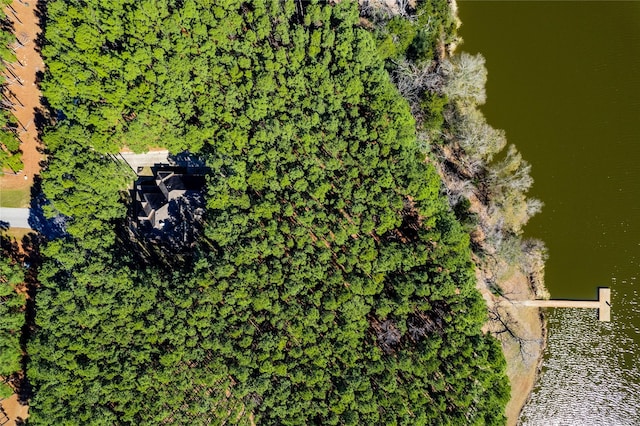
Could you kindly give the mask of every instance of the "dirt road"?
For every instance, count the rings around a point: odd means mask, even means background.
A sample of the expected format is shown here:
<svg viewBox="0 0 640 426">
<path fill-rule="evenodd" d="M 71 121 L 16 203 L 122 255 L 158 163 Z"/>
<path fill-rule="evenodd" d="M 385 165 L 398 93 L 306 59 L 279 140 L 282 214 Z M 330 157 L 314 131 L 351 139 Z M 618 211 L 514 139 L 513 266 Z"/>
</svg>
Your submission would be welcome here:
<svg viewBox="0 0 640 426">
<path fill-rule="evenodd" d="M 13 45 L 18 61 L 9 65 L 5 73 L 7 77 L 8 89 L 11 93 L 7 96 L 16 101 L 13 112 L 19 123 L 19 131 L 24 169 L 18 174 L 7 174 L 0 176 L 0 191 L 4 189 L 29 189 L 33 182 L 33 177 L 40 172 L 40 162 L 44 157 L 39 151 L 40 143 L 34 121 L 36 109 L 41 109 L 40 97 L 41 93 L 36 83 L 36 73 L 44 69 L 44 64 L 39 54 L 36 50 L 36 39 L 39 32 L 39 19 L 36 15 L 36 1 L 23 2 L 16 0 L 5 9 L 6 14 L 13 23 L 16 37 L 18 41 Z"/>
<path fill-rule="evenodd" d="M 10 64 L 5 72 L 9 92 L 6 94 L 16 102 L 13 112 L 19 123 L 19 133 L 24 169 L 18 174 L 6 174 L 0 175 L 0 192 L 4 190 L 23 190 L 28 194 L 33 183 L 33 179 L 40 171 L 40 162 L 44 159 L 35 123 L 36 111 L 42 108 L 40 100 L 41 93 L 36 83 L 36 73 L 44 69 L 44 64 L 36 48 L 36 39 L 40 32 L 39 19 L 36 15 L 36 0 L 15 0 L 4 9 L 8 18 L 13 24 L 17 41 L 13 46 L 17 58 L 17 62 Z M 28 415 L 28 406 L 20 404 L 17 400 L 18 396 L 14 395 L 0 403 L 9 420 L 4 426 L 11 426 L 16 425 L 16 421 L 25 419 Z"/>
</svg>

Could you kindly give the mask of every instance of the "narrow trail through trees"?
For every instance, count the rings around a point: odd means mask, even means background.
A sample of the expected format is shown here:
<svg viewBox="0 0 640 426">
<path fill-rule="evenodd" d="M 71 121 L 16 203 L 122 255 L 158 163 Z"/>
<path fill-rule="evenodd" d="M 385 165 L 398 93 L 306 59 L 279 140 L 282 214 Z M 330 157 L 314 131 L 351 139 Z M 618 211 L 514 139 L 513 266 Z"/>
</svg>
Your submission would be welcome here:
<svg viewBox="0 0 640 426">
<path fill-rule="evenodd" d="M 27 189 L 31 187 L 34 176 L 40 172 L 40 162 L 43 158 L 40 148 L 41 144 L 38 137 L 38 132 L 35 124 L 37 111 L 42 111 L 41 100 L 41 93 L 36 82 L 36 74 L 44 69 L 44 65 L 39 53 L 36 49 L 36 40 L 40 30 L 36 2 L 16 0 L 5 8 L 6 15 L 13 23 L 17 41 L 11 46 L 16 53 L 17 61 L 8 65 L 5 74 L 7 81 L 7 95 L 14 103 L 13 113 L 19 122 L 19 137 L 21 142 L 22 158 L 25 168 L 17 174 L 8 173 L 0 176 L 0 190 L 19 189 Z"/>
</svg>

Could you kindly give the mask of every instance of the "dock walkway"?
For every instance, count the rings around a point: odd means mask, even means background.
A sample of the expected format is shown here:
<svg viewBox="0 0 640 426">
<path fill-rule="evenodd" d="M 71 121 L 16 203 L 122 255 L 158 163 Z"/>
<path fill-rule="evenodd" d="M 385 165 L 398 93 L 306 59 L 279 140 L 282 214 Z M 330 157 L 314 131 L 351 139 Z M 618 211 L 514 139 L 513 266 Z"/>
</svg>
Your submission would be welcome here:
<svg viewBox="0 0 640 426">
<path fill-rule="evenodd" d="M 610 288 L 599 288 L 599 297 L 597 301 L 560 300 L 531 300 L 514 302 L 523 306 L 538 307 L 569 308 L 585 308 L 598 309 L 600 321 L 610 322 L 611 300 L 611 292 Z"/>
</svg>

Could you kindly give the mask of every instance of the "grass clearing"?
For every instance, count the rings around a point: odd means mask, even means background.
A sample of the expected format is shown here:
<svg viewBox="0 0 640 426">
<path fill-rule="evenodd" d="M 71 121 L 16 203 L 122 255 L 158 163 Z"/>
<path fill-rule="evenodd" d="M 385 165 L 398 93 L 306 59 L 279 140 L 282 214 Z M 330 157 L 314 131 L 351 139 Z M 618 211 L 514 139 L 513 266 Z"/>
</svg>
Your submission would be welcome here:
<svg viewBox="0 0 640 426">
<path fill-rule="evenodd" d="M 22 189 L 0 189 L 0 207 L 6 207 L 17 208 L 28 207 L 30 200 L 30 188 L 26 188 Z"/>
<path fill-rule="evenodd" d="M 12 240 L 14 239 L 18 242 L 22 242 L 23 238 L 27 235 L 36 232 L 32 230 L 24 228 L 8 228 L 10 229 L 0 231 L 0 235 L 4 236 Z"/>
</svg>

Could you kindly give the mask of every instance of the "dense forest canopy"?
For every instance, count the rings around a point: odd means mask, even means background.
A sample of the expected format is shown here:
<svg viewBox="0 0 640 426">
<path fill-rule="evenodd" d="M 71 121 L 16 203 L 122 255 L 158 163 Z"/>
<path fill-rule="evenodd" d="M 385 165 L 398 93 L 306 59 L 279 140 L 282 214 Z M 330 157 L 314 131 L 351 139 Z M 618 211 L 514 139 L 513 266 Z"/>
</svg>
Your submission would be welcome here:
<svg viewBox="0 0 640 426">
<path fill-rule="evenodd" d="M 508 391 L 499 344 L 479 331 L 487 312 L 475 286 L 468 239 L 440 193 L 440 180 L 417 146 L 415 124 L 408 105 L 391 82 L 372 32 L 361 26 L 357 3 L 202 1 L 48 1 L 43 92 L 61 119 L 43 135 L 50 154 L 42 185 L 52 213 L 65 214 L 67 235 L 45 244 L 37 300 L 37 328 L 28 346 L 28 373 L 34 388 L 30 424 L 203 424 L 213 423 L 303 424 L 501 424 Z M 133 178 L 125 166 L 109 155 L 125 145 L 138 150 L 163 145 L 175 153 L 187 149 L 205 159 L 212 171 L 207 182 L 207 211 L 202 239 L 185 254 L 129 238 L 126 228 L 126 188 Z"/>
</svg>

